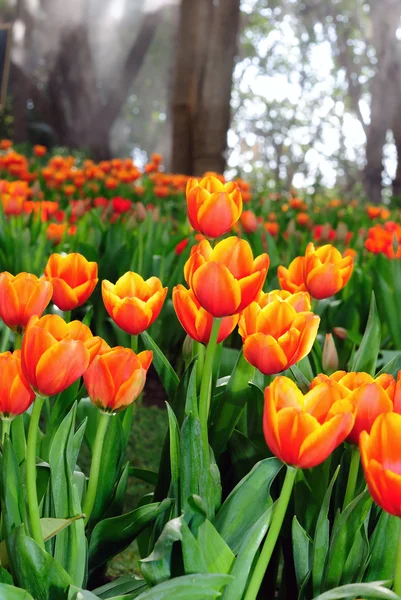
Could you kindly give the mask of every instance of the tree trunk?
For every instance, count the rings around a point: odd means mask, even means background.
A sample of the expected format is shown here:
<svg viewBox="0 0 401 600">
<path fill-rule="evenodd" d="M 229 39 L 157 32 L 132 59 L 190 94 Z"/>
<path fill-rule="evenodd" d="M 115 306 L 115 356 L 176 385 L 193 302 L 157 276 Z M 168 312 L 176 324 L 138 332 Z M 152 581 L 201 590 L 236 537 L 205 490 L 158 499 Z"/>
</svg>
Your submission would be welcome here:
<svg viewBox="0 0 401 600">
<path fill-rule="evenodd" d="M 230 121 L 230 103 L 233 67 L 237 44 L 237 35 L 239 26 L 240 0 L 182 0 L 178 36 L 178 44 L 175 66 L 175 80 L 172 106 L 173 122 L 173 138 L 172 167 L 173 171 L 187 174 L 200 175 L 207 171 L 223 172 L 226 164 L 227 134 Z"/>
<path fill-rule="evenodd" d="M 391 129 L 393 124 L 393 117 L 398 109 L 398 100 L 400 92 L 394 89 L 394 82 L 398 80 L 398 76 L 400 69 L 400 55 L 398 49 L 399 42 L 396 37 L 396 32 L 401 14 L 401 3 L 397 0 L 386 0 L 379 3 L 371 1 L 372 39 L 377 54 L 377 70 L 371 85 L 371 120 L 368 132 L 366 148 L 366 164 L 364 172 L 364 185 L 366 194 L 370 202 L 377 204 L 381 202 L 382 187 L 383 149 L 385 143 L 387 130 Z"/>
</svg>

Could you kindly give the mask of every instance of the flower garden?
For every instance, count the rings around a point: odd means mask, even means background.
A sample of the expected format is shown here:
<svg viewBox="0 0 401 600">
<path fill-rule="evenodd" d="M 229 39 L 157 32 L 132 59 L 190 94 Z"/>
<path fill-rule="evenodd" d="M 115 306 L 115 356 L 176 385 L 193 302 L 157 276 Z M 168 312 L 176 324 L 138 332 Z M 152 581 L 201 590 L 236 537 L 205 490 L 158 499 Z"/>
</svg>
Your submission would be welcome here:
<svg viewBox="0 0 401 600">
<path fill-rule="evenodd" d="M 33 147 L 22 154 L 6 139 L 0 145 L 0 350 L 1 484 L 0 598 L 34 600 L 156 600 L 289 598 L 303 600 L 333 600 L 337 598 L 401 599 L 401 321 L 398 314 L 401 289 L 401 227 L 398 207 L 367 206 L 356 200 L 254 191 L 245 180 L 228 181 L 212 172 L 199 179 L 165 173 L 158 154 L 141 170 L 129 158 L 98 162 Z M 156 392 L 168 423 L 154 470 L 137 466 L 129 440 L 138 412 Z M 109 563 L 135 542 L 135 556 L 122 577 L 107 577 Z M 140 489 L 145 481 L 149 491 L 127 503 L 127 489 Z M 145 440 L 151 432 L 134 430 Z"/>
</svg>

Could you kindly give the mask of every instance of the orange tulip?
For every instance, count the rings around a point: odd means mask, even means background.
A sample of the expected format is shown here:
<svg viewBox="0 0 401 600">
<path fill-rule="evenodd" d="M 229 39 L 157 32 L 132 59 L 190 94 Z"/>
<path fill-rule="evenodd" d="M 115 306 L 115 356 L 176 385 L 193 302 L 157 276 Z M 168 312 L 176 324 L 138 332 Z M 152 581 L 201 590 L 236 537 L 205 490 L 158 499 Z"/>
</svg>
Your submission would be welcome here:
<svg viewBox="0 0 401 600">
<path fill-rule="evenodd" d="M 266 442 L 273 454 L 285 463 L 302 468 L 311 468 L 323 462 L 347 437 L 353 427 L 355 409 L 354 405 L 348 401 L 341 386 L 332 381 L 327 381 L 316 386 L 304 396 L 292 380 L 282 376 L 276 378 L 269 387 L 265 388 L 265 400 L 263 422 L 263 426 Z"/>
<path fill-rule="evenodd" d="M 361 455 L 361 459 L 369 491 L 375 502 L 387 512 L 396 516 L 401 516 L 401 468 L 399 438 L 401 427 L 401 415 L 391 412 L 379 415 L 373 424 L 370 434 L 364 430 L 361 434 L 359 443 Z"/>
<path fill-rule="evenodd" d="M 227 183 L 223 183 L 214 176 L 207 176 L 200 180 L 194 178 L 190 178 L 187 183 L 186 190 L 186 195 L 188 211 L 188 216 L 191 226 L 196 230 L 211 238 L 215 238 L 219 237 L 230 230 L 238 220 L 242 211 L 242 199 L 240 190 L 238 184 L 233 182 Z"/>
<path fill-rule="evenodd" d="M 53 284 L 53 295 L 52 299 L 55 305 L 63 311 L 69 311 L 85 303 L 92 293 L 98 281 L 98 266 L 96 262 L 88 262 L 85 257 L 78 253 L 73 253 L 63 256 L 54 252 L 49 258 L 44 270 L 45 277 Z"/>
<path fill-rule="evenodd" d="M 351 276 L 353 269 L 353 258 L 350 256 L 343 258 L 340 252 L 333 246 L 329 244 L 323 246 L 315 250 L 313 243 L 309 243 L 305 252 L 304 269 L 304 281 L 307 289 L 313 298 L 320 299 L 326 298 L 335 294 L 345 286 Z"/>
<path fill-rule="evenodd" d="M 120 412 L 137 399 L 142 391 L 145 384 L 147 371 L 152 361 L 152 351 L 146 351 L 136 354 L 130 349 L 119 346 L 112 348 L 103 347 L 102 351 L 95 358 L 84 374 L 84 381 L 90 399 L 101 411 L 114 413 Z"/>
<path fill-rule="evenodd" d="M 247 210 L 242 212 L 240 219 L 241 224 L 243 228 L 246 233 L 253 233 L 257 231 L 258 227 L 258 221 L 255 214 L 252 210 Z"/>
<path fill-rule="evenodd" d="M 237 237 L 230 237 L 218 242 L 213 250 L 208 240 L 203 240 L 191 249 L 191 255 L 184 267 L 185 278 L 201 306 L 214 317 L 222 317 L 239 313 L 257 297 L 263 287 L 270 261 L 267 254 L 262 254 L 254 260 L 251 248 L 248 242 Z"/>
<path fill-rule="evenodd" d="M 105 279 L 102 283 L 102 295 L 105 307 L 110 316 L 119 327 L 131 335 L 138 335 L 147 329 L 155 320 L 161 311 L 167 292 L 167 287 L 163 288 L 161 281 L 157 277 L 152 277 L 146 281 L 139 275 L 133 272 L 128 272 L 119 278 L 115 285 Z"/>
<path fill-rule="evenodd" d="M 35 394 L 29 385 L 22 371 L 21 364 L 21 354 L 20 349 L 12 352 L 5 352 L 0 354 L 0 369 L 1 373 L 0 384 L 0 414 L 1 418 L 11 418 L 26 411 L 35 399 Z"/>
<path fill-rule="evenodd" d="M 187 290 L 183 285 L 177 285 L 173 290 L 172 298 L 175 311 L 182 326 L 188 335 L 193 339 L 206 345 L 209 341 L 213 323 L 213 316 L 201 307 L 192 290 Z M 224 341 L 232 332 L 238 323 L 239 315 L 231 315 L 223 318 L 220 324 L 219 333 L 217 343 Z"/>
<path fill-rule="evenodd" d="M 47 153 L 47 149 L 45 146 L 41 145 L 35 145 L 33 149 L 34 155 L 37 157 L 42 157 Z"/>
<path fill-rule="evenodd" d="M 304 257 L 299 256 L 295 258 L 289 265 L 288 269 L 282 266 L 278 267 L 277 275 L 279 282 L 281 288 L 293 294 L 297 292 L 306 291 L 306 288 L 304 280 Z"/>
<path fill-rule="evenodd" d="M 45 396 L 56 395 L 68 387 L 82 376 L 97 354 L 102 344 L 102 339 L 93 336 L 89 328 L 79 321 L 73 321 L 67 324 L 62 318 L 56 315 L 47 315 L 39 319 L 35 315 L 29 322 L 22 343 L 21 363 L 24 374 L 32 388 L 40 395 Z"/>
<path fill-rule="evenodd" d="M 356 405 L 356 409 L 355 424 L 348 438 L 349 443 L 358 444 L 361 432 L 365 431 L 369 433 L 376 418 L 381 414 L 393 411 L 393 403 L 388 394 L 378 383 L 373 382 L 362 385 L 353 392 L 349 397 L 349 401 Z"/>
<path fill-rule="evenodd" d="M 0 317 L 9 328 L 18 333 L 21 334 L 25 328 L 30 318 L 34 315 L 41 316 L 51 299 L 53 289 L 51 283 L 43 279 L 38 279 L 35 275 L 23 272 L 14 277 L 14 276 L 7 272 L 0 273 Z"/>
<path fill-rule="evenodd" d="M 251 303 L 242 313 L 239 320 L 239 331 L 244 343 L 243 350 L 245 359 L 252 365 L 256 367 L 263 373 L 267 375 L 276 374 L 288 368 L 303 358 L 310 352 L 316 337 L 320 321 L 319 317 L 311 312 L 297 312 L 293 306 L 287 301 L 279 299 L 262 306 L 257 302 Z"/>
</svg>

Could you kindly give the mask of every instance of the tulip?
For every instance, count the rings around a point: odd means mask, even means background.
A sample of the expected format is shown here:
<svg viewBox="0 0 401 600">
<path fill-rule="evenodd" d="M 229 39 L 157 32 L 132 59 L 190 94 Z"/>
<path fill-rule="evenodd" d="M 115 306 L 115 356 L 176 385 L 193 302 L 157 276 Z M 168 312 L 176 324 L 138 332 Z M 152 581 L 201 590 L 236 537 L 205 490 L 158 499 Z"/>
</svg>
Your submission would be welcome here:
<svg viewBox="0 0 401 600">
<path fill-rule="evenodd" d="M 332 334 L 326 334 L 325 339 L 322 355 L 322 365 L 324 371 L 329 373 L 335 372 L 338 368 L 339 360 L 337 350 L 333 338 Z"/>
<path fill-rule="evenodd" d="M 369 433 L 365 431 L 361 433 L 359 442 L 361 455 L 361 459 L 369 491 L 375 502 L 387 512 L 396 516 L 401 516 L 401 481 L 399 436 L 401 428 L 401 415 L 390 412 L 378 416 Z"/>
<path fill-rule="evenodd" d="M 265 400 L 263 422 L 263 426 L 266 442 L 270 449 L 279 459 L 288 464 L 301 468 L 311 468 L 323 462 L 347 437 L 352 429 L 354 422 L 355 406 L 347 400 L 347 392 L 334 381 L 326 381 L 316 386 L 305 395 L 299 390 L 294 382 L 288 378 L 282 376 L 276 378 L 269 387 L 265 388 Z"/>
<path fill-rule="evenodd" d="M 85 257 L 78 253 L 73 253 L 63 256 L 54 252 L 49 258 L 44 270 L 45 277 L 53 284 L 53 295 L 52 299 L 55 305 L 63 311 L 70 311 L 79 306 L 85 303 L 92 293 L 98 281 L 98 266 L 96 262 L 88 262 Z"/>
<path fill-rule="evenodd" d="M 89 328 L 79 321 L 73 321 L 67 324 L 59 315 L 47 315 L 41 318 L 33 316 L 28 324 L 22 343 L 21 364 L 23 372 L 28 382 L 38 395 L 43 396 L 56 395 L 64 390 L 82 376 L 95 357 L 101 346 L 102 342 L 101 338 L 93 336 Z"/>
<path fill-rule="evenodd" d="M 286 301 L 276 300 L 263 307 L 257 302 L 251 303 L 243 312 L 239 320 L 239 330 L 244 342 L 243 350 L 245 359 L 252 365 L 256 367 L 263 373 L 267 375 L 276 374 L 288 368 L 303 358 L 310 352 L 316 337 L 320 321 L 319 317 L 311 312 L 297 312 L 294 307 Z"/>
<path fill-rule="evenodd" d="M 172 298 L 175 311 L 182 326 L 188 335 L 193 339 L 203 344 L 207 344 L 209 342 L 213 324 L 213 316 L 202 307 L 191 290 L 187 290 L 183 285 L 177 285 L 173 290 Z M 232 333 L 238 322 L 239 315 L 231 315 L 223 318 L 220 324 L 217 344 L 223 341 Z"/>
<path fill-rule="evenodd" d="M 354 426 L 348 437 L 350 443 L 358 444 L 360 435 L 362 431 L 370 432 L 373 424 L 377 417 L 381 414 L 393 411 L 393 403 L 388 394 L 378 382 L 362 384 L 349 397 L 349 401 L 356 405 L 356 413 Z"/>
<path fill-rule="evenodd" d="M 293 294 L 285 290 L 273 290 L 270 292 L 265 293 L 261 292 L 257 300 L 260 307 L 263 308 L 267 305 L 275 301 L 285 302 L 292 306 L 297 312 L 311 311 L 311 304 L 309 292 L 297 292 Z"/>
<path fill-rule="evenodd" d="M 21 366 L 21 351 L 16 349 L 13 353 L 9 352 L 0 353 L 0 370 L 1 374 L 0 383 L 0 417 L 3 419 L 9 419 L 21 414 L 27 410 L 34 400 L 35 395 L 24 375 Z"/>
<path fill-rule="evenodd" d="M 115 323 L 123 330 L 132 335 L 138 335 L 147 329 L 155 320 L 158 316 L 162 308 L 167 292 L 167 287 L 163 288 L 161 281 L 156 277 L 152 277 L 145 281 L 139 274 L 132 272 L 127 272 L 114 284 L 106 280 L 102 281 L 102 295 L 105 307 L 107 311 Z"/>
<path fill-rule="evenodd" d="M 123 410 L 138 398 L 145 384 L 147 371 L 152 361 L 152 352 L 148 351 L 141 352 L 137 355 L 130 349 L 119 346 L 112 348 L 103 348 L 103 352 L 97 354 L 92 363 L 84 374 L 84 380 L 88 395 L 93 404 L 105 412 L 115 413 Z"/>
<path fill-rule="evenodd" d="M 246 233 L 253 233 L 257 231 L 258 227 L 258 221 L 254 212 L 250 210 L 247 210 L 242 212 L 240 219 L 241 224 L 243 228 Z"/>
<path fill-rule="evenodd" d="M 186 194 L 189 221 L 193 228 L 208 237 L 215 238 L 219 237 L 230 230 L 237 222 L 242 212 L 242 199 L 240 190 L 238 184 L 233 182 L 227 183 L 223 183 L 214 176 L 207 176 L 200 180 L 194 178 L 190 178 L 187 183 Z"/>
<path fill-rule="evenodd" d="M 213 250 L 208 240 L 203 240 L 191 249 L 191 255 L 184 267 L 185 278 L 201 306 L 214 317 L 219 318 L 239 313 L 256 299 L 262 288 L 265 280 L 270 261 L 267 254 L 262 254 L 254 260 L 251 248 L 248 242 L 237 237 L 229 237 L 216 244 Z"/>
<path fill-rule="evenodd" d="M 306 291 L 306 288 L 304 280 L 304 257 L 297 257 L 289 265 L 288 269 L 282 266 L 278 267 L 277 274 L 280 286 L 284 290 L 288 291 L 293 294 L 302 291 Z"/>
<path fill-rule="evenodd" d="M 49 303 L 51 299 L 53 289 L 51 283 L 43 279 L 38 279 L 35 275 L 23 272 L 14 277 L 14 276 L 7 272 L 0 273 L 0 316 L 6 325 L 16 333 L 22 334 L 30 318 L 34 315 L 40 317 Z"/>
<path fill-rule="evenodd" d="M 304 281 L 307 289 L 313 298 L 322 299 L 332 296 L 342 289 L 346 284 L 351 276 L 353 269 L 353 259 L 350 255 L 343 258 L 340 252 L 333 246 L 329 244 L 323 246 L 315 250 L 313 243 L 309 243 L 305 252 L 304 267 Z"/>
</svg>

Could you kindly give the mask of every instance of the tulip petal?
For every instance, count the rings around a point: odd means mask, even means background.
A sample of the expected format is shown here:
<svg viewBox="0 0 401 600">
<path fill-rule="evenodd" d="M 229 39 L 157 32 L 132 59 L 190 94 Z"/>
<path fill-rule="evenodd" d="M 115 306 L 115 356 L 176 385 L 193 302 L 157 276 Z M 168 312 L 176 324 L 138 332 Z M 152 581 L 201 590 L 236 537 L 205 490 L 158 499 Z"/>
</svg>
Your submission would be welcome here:
<svg viewBox="0 0 401 600">
<path fill-rule="evenodd" d="M 320 429 L 318 422 L 312 416 L 293 407 L 288 407 L 279 411 L 277 415 L 277 425 L 279 434 L 281 459 L 288 464 L 297 466 L 301 466 L 302 462 L 300 454 L 303 446 L 310 437 Z"/>
<path fill-rule="evenodd" d="M 312 297 L 319 299 L 327 298 L 337 293 L 343 286 L 343 280 L 337 265 L 330 263 L 326 263 L 319 267 L 318 267 L 309 271 L 306 277 L 306 285 L 308 290 Z"/>
<path fill-rule="evenodd" d="M 237 313 L 241 298 L 241 292 L 239 283 L 225 265 L 214 262 L 207 262 L 197 269 L 192 278 L 192 288 L 201 306 L 215 317 L 222 317 Z"/>
<path fill-rule="evenodd" d="M 196 321 L 202 321 L 207 320 L 207 314 L 205 310 L 202 314 L 198 308 L 189 290 L 186 290 L 183 285 L 178 285 L 173 288 L 172 298 L 173 304 L 177 317 L 187 334 L 193 339 L 199 342 L 202 342 L 202 335 L 198 336 L 198 329 L 199 323 Z M 205 327 L 205 324 L 203 324 L 203 331 Z M 211 315 L 209 320 L 212 320 Z"/>
<path fill-rule="evenodd" d="M 153 356 L 153 352 L 151 351 L 145 350 L 138 354 L 137 357 L 142 366 L 142 368 L 147 372 L 152 362 Z"/>
<path fill-rule="evenodd" d="M 138 398 L 144 387 L 146 380 L 146 371 L 143 369 L 136 369 L 128 380 L 121 385 L 116 396 L 113 408 L 116 410 L 120 410 L 129 405 Z"/>
<path fill-rule="evenodd" d="M 239 280 L 239 284 L 241 291 L 241 300 L 240 305 L 237 310 L 239 312 L 243 310 L 252 302 L 256 299 L 263 287 L 266 278 L 267 272 L 266 268 L 261 270 L 262 271 L 258 271 L 246 277 Z"/>
<path fill-rule="evenodd" d="M 64 311 L 71 310 L 77 306 L 78 306 L 78 298 L 75 292 L 63 279 L 53 278 L 52 280 L 53 292 L 52 301 L 59 309 Z"/>
<path fill-rule="evenodd" d="M 331 419 L 320 426 L 305 439 L 300 449 L 299 460 L 298 466 L 301 468 L 311 468 L 323 462 L 333 451 L 337 447 L 344 441 L 352 429 L 354 422 L 354 416 L 349 412 L 344 413 L 339 413 Z"/>
<path fill-rule="evenodd" d="M 27 328 L 22 340 L 21 357 L 21 366 L 24 374 L 27 380 L 32 387 L 37 388 L 36 368 L 40 357 L 54 345 L 56 341 L 52 335 L 43 328 L 32 325 Z"/>
<path fill-rule="evenodd" d="M 36 368 L 36 388 L 42 395 L 47 396 L 54 395 L 59 393 L 68 387 L 83 375 L 89 364 L 89 353 L 82 342 L 74 340 L 63 340 L 53 345 L 42 354 Z"/>
<path fill-rule="evenodd" d="M 113 406 L 115 393 L 113 378 L 108 367 L 107 363 L 102 356 L 97 356 L 84 374 L 84 380 L 88 395 L 93 403 L 100 408 L 108 408 Z"/>
<path fill-rule="evenodd" d="M 253 272 L 253 257 L 252 250 L 248 242 L 238 237 L 232 236 L 217 243 L 210 256 L 209 261 L 219 263 L 226 266 L 231 273 L 237 280 L 248 276 Z"/>
<path fill-rule="evenodd" d="M 152 325 L 153 323 L 159 315 L 162 308 L 168 291 L 167 286 L 165 288 L 157 292 L 147 300 L 147 306 L 150 310 L 152 314 L 150 321 L 148 326 Z"/>
<path fill-rule="evenodd" d="M 256 367 L 266 375 L 271 375 L 276 374 L 284 370 L 287 364 L 287 358 L 277 342 L 273 337 L 262 333 L 256 333 L 246 338 L 244 343 L 243 350 L 245 359 L 252 365 Z"/>
<path fill-rule="evenodd" d="M 212 238 L 217 238 L 229 231 L 239 218 L 238 209 L 228 194 L 223 192 L 218 192 L 209 195 L 206 191 L 207 196 L 202 196 L 203 204 L 199 207 L 198 214 L 199 230 L 205 235 Z"/>
<path fill-rule="evenodd" d="M 138 335 L 147 329 L 152 318 L 152 314 L 151 310 L 146 303 L 137 298 L 124 298 L 119 305 L 116 305 L 113 311 L 113 318 L 119 327 L 131 335 Z"/>
</svg>

